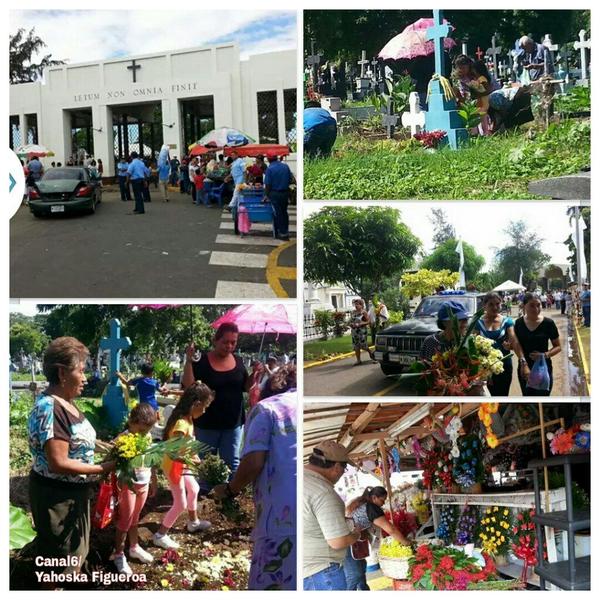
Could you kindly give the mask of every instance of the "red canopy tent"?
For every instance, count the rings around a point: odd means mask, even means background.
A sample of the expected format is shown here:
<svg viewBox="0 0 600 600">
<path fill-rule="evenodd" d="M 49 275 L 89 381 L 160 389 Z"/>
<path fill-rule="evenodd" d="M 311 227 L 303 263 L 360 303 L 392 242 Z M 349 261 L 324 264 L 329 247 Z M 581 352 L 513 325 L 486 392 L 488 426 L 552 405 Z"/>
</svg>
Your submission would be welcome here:
<svg viewBox="0 0 600 600">
<path fill-rule="evenodd" d="M 290 149 L 288 145 L 272 144 L 249 144 L 241 146 L 224 148 L 224 152 L 225 156 L 229 156 L 234 150 L 241 157 L 255 157 L 259 155 L 268 156 L 266 155 L 273 154 L 279 156 L 286 156 L 290 154 Z"/>
</svg>

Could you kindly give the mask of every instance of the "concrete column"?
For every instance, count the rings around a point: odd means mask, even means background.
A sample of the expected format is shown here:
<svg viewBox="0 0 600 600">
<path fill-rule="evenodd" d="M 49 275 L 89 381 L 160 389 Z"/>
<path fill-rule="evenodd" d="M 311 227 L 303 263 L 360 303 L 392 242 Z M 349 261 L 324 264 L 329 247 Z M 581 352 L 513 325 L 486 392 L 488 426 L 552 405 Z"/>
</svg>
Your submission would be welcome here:
<svg viewBox="0 0 600 600">
<path fill-rule="evenodd" d="M 171 157 L 176 156 L 180 158 L 184 153 L 181 147 L 182 141 L 182 136 L 180 130 L 180 120 L 179 116 L 178 103 L 176 99 L 164 99 L 161 101 L 162 121 L 163 140 L 165 144 L 169 145 Z M 166 126 L 173 124 L 171 127 Z"/>
<path fill-rule="evenodd" d="M 284 145 L 288 142 L 286 140 L 285 119 L 285 108 L 284 99 L 283 88 L 278 88 L 276 91 L 277 96 L 278 137 L 279 143 Z"/>
<path fill-rule="evenodd" d="M 67 110 L 62 110 L 60 113 L 62 117 L 62 148 L 55 149 L 57 162 L 62 162 L 63 166 L 73 154 L 72 141 L 71 113 Z"/>
<path fill-rule="evenodd" d="M 220 89 L 213 95 L 215 128 L 231 126 L 233 123 L 237 123 L 237 121 L 234 117 L 232 107 L 232 102 L 228 91 Z"/>
<path fill-rule="evenodd" d="M 103 162 L 104 168 L 104 175 L 110 177 L 115 176 L 114 149 L 114 140 L 112 122 L 112 111 L 109 106 L 103 105 L 92 105 L 92 119 L 94 152 L 94 157 L 96 161 L 100 158 Z"/>
</svg>

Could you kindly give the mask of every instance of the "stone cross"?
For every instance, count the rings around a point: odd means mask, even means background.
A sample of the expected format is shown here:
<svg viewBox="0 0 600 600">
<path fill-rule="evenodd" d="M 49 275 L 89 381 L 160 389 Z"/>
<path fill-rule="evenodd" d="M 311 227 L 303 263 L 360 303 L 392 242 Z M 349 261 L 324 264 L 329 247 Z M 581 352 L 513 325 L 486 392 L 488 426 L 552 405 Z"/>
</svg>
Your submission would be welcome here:
<svg viewBox="0 0 600 600">
<path fill-rule="evenodd" d="M 542 45 L 546 47 L 549 51 L 551 61 L 552 61 L 553 66 L 555 61 L 554 56 L 554 52 L 560 49 L 558 45 L 552 43 L 551 34 L 546 34 L 542 43 Z M 544 65 L 544 75 L 549 75 L 550 71 L 547 58 L 545 56 Z"/>
<path fill-rule="evenodd" d="M 127 67 L 127 69 L 132 71 L 133 79 L 133 83 L 137 83 L 136 75 L 136 71 L 142 68 L 141 65 L 136 64 L 136 63 L 135 59 L 131 61 L 131 65 Z"/>
<path fill-rule="evenodd" d="M 426 30 L 427 39 L 433 41 L 435 56 L 435 71 L 436 79 L 432 79 L 429 84 L 429 106 L 426 116 L 426 131 L 442 130 L 446 132 L 449 145 L 454 149 L 458 149 L 460 143 L 468 138 L 468 133 L 457 111 L 456 101 L 452 98 L 446 98 L 439 77 L 444 77 L 444 64 L 445 60 L 444 47 L 444 40 L 452 30 L 449 24 L 443 24 L 443 10 L 433 9 L 433 16 L 434 25 Z"/>
<path fill-rule="evenodd" d="M 484 54 L 484 53 L 478 45 L 477 50 L 475 53 L 478 59 L 478 60 L 482 60 L 481 59 Z"/>
<path fill-rule="evenodd" d="M 361 79 L 365 77 L 365 65 L 369 64 L 369 62 L 366 58 L 366 51 L 362 50 L 364 51 L 361 51 L 361 60 L 358 61 L 358 65 L 359 63 L 361 70 L 360 75 Z"/>
<path fill-rule="evenodd" d="M 128 408 L 125 402 L 122 388 L 118 381 L 116 374 L 120 367 L 120 361 L 121 351 L 131 347 L 131 340 L 127 337 L 121 337 L 120 332 L 120 323 L 118 319 L 112 319 L 110 322 L 110 337 L 100 339 L 99 348 L 102 350 L 108 350 L 110 354 L 109 373 L 109 381 L 103 397 L 103 404 L 106 408 L 111 426 L 119 425 L 127 414 Z"/>
<path fill-rule="evenodd" d="M 581 81 L 587 82 L 588 77 L 587 70 L 587 60 L 586 49 L 591 49 L 591 39 L 586 40 L 586 31 L 583 29 L 579 31 L 579 41 L 574 42 L 573 46 L 576 50 L 580 50 L 581 60 Z"/>
<path fill-rule="evenodd" d="M 398 121 L 398 115 L 393 115 L 393 105 L 392 101 L 390 97 L 388 97 L 386 105 L 386 112 L 382 116 L 382 125 L 386 128 L 387 132 L 387 136 L 390 140 L 393 137 L 394 131 Z"/>
<path fill-rule="evenodd" d="M 411 137 L 420 132 L 425 125 L 425 113 L 421 111 L 419 96 L 417 92 L 411 92 L 409 96 L 409 108 L 410 112 L 403 112 L 401 122 L 404 127 L 410 127 Z"/>
<path fill-rule="evenodd" d="M 502 51 L 502 47 L 496 47 L 496 34 L 493 34 L 491 42 L 491 48 L 488 48 L 486 54 L 493 58 L 494 72 L 495 76 L 498 77 L 498 62 L 497 60 L 498 56 Z"/>
<path fill-rule="evenodd" d="M 313 85 L 316 85 L 318 76 L 317 75 L 317 70 L 320 63 L 321 56 L 315 52 L 315 44 L 314 40 L 311 40 L 311 54 L 307 57 L 306 61 L 311 70 L 312 75 Z"/>
</svg>

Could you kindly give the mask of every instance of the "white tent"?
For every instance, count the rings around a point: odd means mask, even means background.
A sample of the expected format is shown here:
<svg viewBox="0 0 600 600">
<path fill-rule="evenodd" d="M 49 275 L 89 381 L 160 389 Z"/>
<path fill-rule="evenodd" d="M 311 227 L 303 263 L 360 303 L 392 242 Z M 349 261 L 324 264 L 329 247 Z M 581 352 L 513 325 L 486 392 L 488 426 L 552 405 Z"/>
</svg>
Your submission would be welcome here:
<svg viewBox="0 0 600 600">
<path fill-rule="evenodd" d="M 493 289 L 493 291 L 498 292 L 502 292 L 521 291 L 526 289 L 525 287 L 511 280 L 507 280 L 498 286 Z"/>
</svg>

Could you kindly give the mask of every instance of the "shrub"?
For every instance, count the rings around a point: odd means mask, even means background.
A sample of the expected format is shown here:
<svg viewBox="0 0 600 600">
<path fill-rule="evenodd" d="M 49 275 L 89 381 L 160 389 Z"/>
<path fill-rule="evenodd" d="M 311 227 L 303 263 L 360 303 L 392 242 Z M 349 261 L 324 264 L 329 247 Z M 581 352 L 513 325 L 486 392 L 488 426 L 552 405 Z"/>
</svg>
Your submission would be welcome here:
<svg viewBox="0 0 600 600">
<path fill-rule="evenodd" d="M 333 312 L 326 310 L 316 310 L 314 313 L 314 323 L 315 327 L 319 330 L 322 338 L 327 340 L 334 325 L 334 321 Z"/>
<path fill-rule="evenodd" d="M 346 321 L 346 313 L 342 311 L 335 311 L 333 314 L 333 333 L 334 337 L 341 337 L 346 332 L 349 327 Z"/>
</svg>

